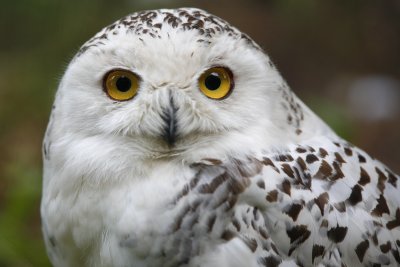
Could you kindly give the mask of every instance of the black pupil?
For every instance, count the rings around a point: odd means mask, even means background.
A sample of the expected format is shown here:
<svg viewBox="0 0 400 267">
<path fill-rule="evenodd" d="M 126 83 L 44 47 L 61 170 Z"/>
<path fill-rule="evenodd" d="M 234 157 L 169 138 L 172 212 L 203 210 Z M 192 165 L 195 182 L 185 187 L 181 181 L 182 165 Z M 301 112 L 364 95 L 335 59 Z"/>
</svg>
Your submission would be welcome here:
<svg viewBox="0 0 400 267">
<path fill-rule="evenodd" d="M 219 88 L 221 84 L 221 80 L 218 74 L 216 73 L 212 73 L 208 75 L 205 80 L 205 85 L 208 90 L 215 90 L 219 89 Z"/>
<path fill-rule="evenodd" d="M 122 76 L 117 79 L 116 84 L 117 89 L 122 92 L 126 92 L 131 89 L 131 80 L 128 78 L 124 76 Z"/>
</svg>

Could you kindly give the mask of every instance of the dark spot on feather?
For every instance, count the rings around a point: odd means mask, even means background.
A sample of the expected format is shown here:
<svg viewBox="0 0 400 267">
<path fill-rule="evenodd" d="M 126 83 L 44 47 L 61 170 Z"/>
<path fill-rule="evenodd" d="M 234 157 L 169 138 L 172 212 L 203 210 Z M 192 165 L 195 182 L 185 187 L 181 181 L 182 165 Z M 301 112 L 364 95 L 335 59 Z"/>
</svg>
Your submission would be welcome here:
<svg viewBox="0 0 400 267">
<path fill-rule="evenodd" d="M 358 244 L 355 250 L 356 253 L 360 262 L 363 263 L 363 260 L 366 252 L 369 247 L 369 241 L 367 240 L 365 240 Z"/>
<path fill-rule="evenodd" d="M 353 152 L 351 148 L 345 147 L 344 150 L 346 155 L 348 156 L 352 156 L 353 154 Z"/>
<path fill-rule="evenodd" d="M 328 153 L 325 149 L 321 148 L 319 148 L 319 155 L 323 158 L 325 158 L 328 154 Z"/>
<path fill-rule="evenodd" d="M 265 182 L 263 180 L 259 180 L 257 183 L 257 186 L 262 189 L 265 189 Z"/>
<path fill-rule="evenodd" d="M 281 185 L 281 188 L 280 188 L 282 192 L 283 192 L 290 196 L 291 194 L 291 185 L 289 181 L 288 180 L 284 180 Z"/>
<path fill-rule="evenodd" d="M 266 197 L 266 200 L 270 202 L 276 202 L 278 197 L 278 192 L 277 190 L 273 190 L 269 192 Z"/>
<path fill-rule="evenodd" d="M 400 226 L 400 208 L 397 208 L 396 211 L 395 219 L 391 221 L 389 221 L 386 225 L 386 227 L 390 230 L 394 229 L 395 228 Z"/>
<path fill-rule="evenodd" d="M 346 236 L 348 229 L 347 227 L 342 227 L 338 225 L 337 226 L 330 229 L 327 233 L 328 237 L 331 241 L 335 243 L 339 243 L 343 241 Z"/>
<path fill-rule="evenodd" d="M 315 244 L 314 246 L 313 244 L 312 255 L 312 261 L 313 265 L 314 263 L 315 258 L 316 258 L 323 255 L 325 251 L 325 247 L 324 246 Z"/>
<path fill-rule="evenodd" d="M 397 177 L 390 171 L 386 169 L 389 179 L 388 177 L 388 182 L 396 188 L 397 188 Z"/>
<path fill-rule="evenodd" d="M 324 219 L 323 219 L 320 225 L 320 228 L 326 228 L 330 225 L 329 224 L 328 220 Z"/>
<path fill-rule="evenodd" d="M 387 202 L 384 196 L 383 197 L 382 193 L 377 201 L 378 203 L 374 209 L 371 213 L 373 216 L 377 216 L 380 217 L 385 213 L 390 214 L 389 208 L 387 204 Z"/>
<path fill-rule="evenodd" d="M 241 239 L 250 249 L 253 253 L 255 252 L 258 246 L 257 242 L 254 238 L 242 237 L 241 238 Z"/>
<path fill-rule="evenodd" d="M 310 164 L 311 164 L 319 160 L 318 157 L 313 154 L 308 154 L 306 157 L 306 162 Z"/>
<path fill-rule="evenodd" d="M 288 154 L 285 155 L 281 154 L 282 155 L 278 155 L 276 158 L 277 161 L 286 162 L 292 162 L 294 160 L 292 156 Z"/>
<path fill-rule="evenodd" d="M 226 172 L 214 178 L 210 183 L 206 184 L 202 184 L 199 188 L 199 192 L 203 194 L 209 194 L 214 193 L 217 188 L 223 183 L 229 179 L 229 177 L 227 173 Z"/>
<path fill-rule="evenodd" d="M 287 234 L 290 239 L 291 248 L 288 253 L 289 257 L 295 249 L 298 248 L 299 245 L 303 243 L 310 237 L 311 233 L 308 229 L 306 225 L 297 225 L 288 230 L 287 229 Z"/>
<path fill-rule="evenodd" d="M 280 173 L 279 169 L 277 168 L 276 167 L 272 161 L 272 160 L 268 158 L 264 158 L 262 162 L 265 166 L 271 166 L 276 172 Z"/>
<path fill-rule="evenodd" d="M 269 257 L 262 258 L 259 260 L 260 264 L 261 264 L 266 267 L 278 267 L 282 261 L 283 260 L 276 258 L 278 257 L 271 256 L 267 256 Z"/>
<path fill-rule="evenodd" d="M 369 175 L 368 174 L 365 170 L 364 168 L 360 167 L 360 178 L 358 182 L 358 184 L 363 185 L 361 186 L 365 186 L 366 184 L 370 183 L 371 180 Z"/>
<path fill-rule="evenodd" d="M 396 261 L 396 262 L 400 264 L 400 257 L 399 250 L 397 249 L 392 249 L 391 252 L 392 250 L 392 255 L 393 255 Z"/>
<path fill-rule="evenodd" d="M 358 184 L 356 184 L 352 189 L 352 191 L 348 199 L 349 203 L 353 206 L 362 201 L 362 187 Z"/>
<path fill-rule="evenodd" d="M 336 209 L 337 210 L 342 213 L 345 212 L 346 212 L 346 206 L 345 202 L 337 202 L 339 203 L 335 203 L 334 206 Z"/>
<path fill-rule="evenodd" d="M 386 241 L 388 242 L 385 244 L 380 245 L 380 250 L 384 253 L 386 254 L 387 253 L 391 250 L 392 247 L 390 241 Z"/>
<path fill-rule="evenodd" d="M 331 176 L 333 171 L 332 167 L 324 160 L 322 160 L 320 167 L 318 171 L 315 176 L 316 179 L 322 179 L 322 180 L 326 179 L 326 178 Z"/>
<path fill-rule="evenodd" d="M 298 153 L 303 153 L 307 152 L 307 150 L 301 147 L 297 147 L 296 150 Z"/>
<path fill-rule="evenodd" d="M 293 219 L 293 221 L 297 221 L 298 216 L 302 209 L 303 209 L 303 205 L 301 204 L 294 204 L 289 207 L 289 208 L 285 213 Z"/>
<path fill-rule="evenodd" d="M 226 230 L 222 233 L 221 238 L 222 239 L 228 241 L 229 241 L 234 238 L 236 237 L 236 233 L 233 233 L 235 232 L 228 230 Z"/>
<path fill-rule="evenodd" d="M 294 178 L 294 173 L 291 167 L 289 166 L 291 165 L 286 164 L 282 164 L 282 169 L 286 175 L 290 177 L 290 178 Z"/>
<path fill-rule="evenodd" d="M 375 170 L 378 175 L 378 182 L 377 186 L 381 193 L 383 193 L 385 189 L 386 186 L 385 183 L 388 178 L 386 176 L 378 167 L 375 167 Z"/>
<path fill-rule="evenodd" d="M 233 217 L 232 222 L 233 225 L 239 233 L 240 229 L 241 231 L 241 226 L 239 222 L 236 218 L 237 217 Z"/>
<path fill-rule="evenodd" d="M 338 147 L 341 147 L 341 145 L 337 142 L 334 142 L 332 143 Z"/>
<path fill-rule="evenodd" d="M 216 221 L 216 214 L 212 214 L 208 219 L 207 225 L 208 233 L 210 233 L 213 229 L 213 227 Z"/>
<path fill-rule="evenodd" d="M 329 194 L 326 192 L 321 194 L 316 198 L 314 200 L 315 204 L 317 205 L 320 210 L 322 216 L 324 216 L 324 210 L 325 206 L 329 201 Z"/>
<path fill-rule="evenodd" d="M 266 229 L 262 227 L 260 227 L 259 230 L 260 235 L 265 239 L 269 239 L 269 237 L 268 233 Z"/>
<path fill-rule="evenodd" d="M 360 163 L 366 163 L 366 159 L 363 155 L 359 154 L 358 153 L 358 158 Z"/>
<path fill-rule="evenodd" d="M 346 162 L 341 155 L 337 152 L 334 153 L 336 161 L 340 163 L 340 165 L 344 163 L 346 163 Z"/>
<path fill-rule="evenodd" d="M 335 161 L 334 163 L 333 161 L 333 165 L 335 172 L 335 173 L 331 178 L 332 181 L 336 181 L 336 180 L 344 178 L 344 175 L 342 171 L 339 163 Z"/>
<path fill-rule="evenodd" d="M 298 157 L 296 161 L 300 167 L 303 172 L 306 170 L 307 170 L 307 166 L 304 160 L 300 157 Z"/>
</svg>

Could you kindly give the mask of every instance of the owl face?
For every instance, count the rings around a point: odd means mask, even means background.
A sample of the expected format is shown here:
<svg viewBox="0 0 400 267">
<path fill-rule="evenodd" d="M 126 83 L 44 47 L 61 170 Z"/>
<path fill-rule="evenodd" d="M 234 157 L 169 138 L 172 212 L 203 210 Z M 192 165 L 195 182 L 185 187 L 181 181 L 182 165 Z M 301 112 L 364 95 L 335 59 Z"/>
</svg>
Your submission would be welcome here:
<svg viewBox="0 0 400 267">
<path fill-rule="evenodd" d="M 103 136 L 134 144 L 145 153 L 164 155 L 183 153 L 204 146 L 209 147 L 213 144 L 220 146 L 251 139 L 265 139 L 269 123 L 273 125 L 275 110 L 279 104 L 275 101 L 277 89 L 283 83 L 279 75 L 269 62 L 268 58 L 253 41 L 225 22 L 203 11 L 195 9 L 147 11 L 131 15 L 104 29 L 83 46 L 68 68 L 60 86 L 57 98 L 64 110 L 59 114 L 63 118 L 64 130 L 86 136 Z"/>
</svg>

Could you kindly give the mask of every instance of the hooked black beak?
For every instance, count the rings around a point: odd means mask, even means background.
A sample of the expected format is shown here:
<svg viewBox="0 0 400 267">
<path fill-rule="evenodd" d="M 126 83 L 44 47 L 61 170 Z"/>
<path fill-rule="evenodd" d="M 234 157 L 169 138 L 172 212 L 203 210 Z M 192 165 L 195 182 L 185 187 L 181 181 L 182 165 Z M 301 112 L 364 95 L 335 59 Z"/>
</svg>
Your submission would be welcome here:
<svg viewBox="0 0 400 267">
<path fill-rule="evenodd" d="M 165 108 L 164 107 L 164 112 L 162 116 L 162 118 L 165 124 L 163 131 L 162 138 L 170 145 L 168 146 L 173 146 L 177 138 L 177 121 L 176 116 L 177 108 L 174 103 L 172 96 L 170 94 L 169 102 L 169 106 Z"/>
</svg>

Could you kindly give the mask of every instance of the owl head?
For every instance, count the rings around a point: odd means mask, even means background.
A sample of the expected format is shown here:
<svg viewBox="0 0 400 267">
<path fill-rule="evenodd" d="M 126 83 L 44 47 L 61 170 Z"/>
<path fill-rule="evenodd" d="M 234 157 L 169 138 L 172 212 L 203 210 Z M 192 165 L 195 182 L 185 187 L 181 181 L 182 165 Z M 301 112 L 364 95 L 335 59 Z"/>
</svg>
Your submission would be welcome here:
<svg viewBox="0 0 400 267">
<path fill-rule="evenodd" d="M 302 128 L 307 110 L 288 88 L 269 58 L 253 40 L 221 19 L 202 10 L 190 8 L 171 10 L 142 11 L 125 17 L 105 28 L 83 45 L 70 64 L 60 84 L 56 100 L 57 132 L 66 139 L 75 140 L 78 135 L 82 140 L 95 138 L 101 146 L 119 147 L 148 158 L 198 154 L 204 156 L 214 150 L 221 154 L 241 152 L 257 147 L 280 143 L 307 135 Z"/>
</svg>

